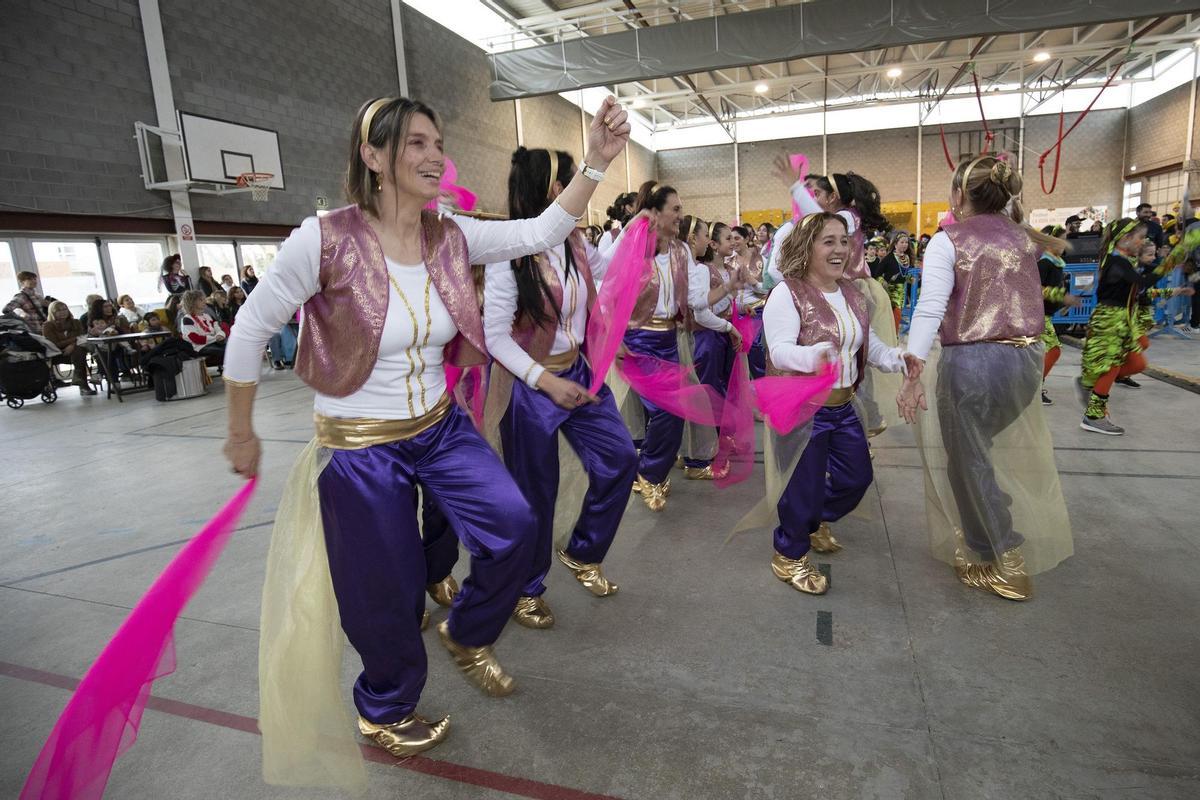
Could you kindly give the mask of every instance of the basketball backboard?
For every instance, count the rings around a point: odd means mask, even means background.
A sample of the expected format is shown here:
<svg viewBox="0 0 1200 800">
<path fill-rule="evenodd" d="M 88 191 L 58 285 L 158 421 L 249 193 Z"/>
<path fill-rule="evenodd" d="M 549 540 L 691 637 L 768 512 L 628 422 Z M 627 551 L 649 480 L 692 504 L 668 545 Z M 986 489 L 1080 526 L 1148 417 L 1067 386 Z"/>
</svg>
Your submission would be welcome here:
<svg viewBox="0 0 1200 800">
<path fill-rule="evenodd" d="M 171 131 L 140 122 L 135 123 L 135 131 L 146 189 L 181 190 L 204 194 L 244 193 L 251 190 L 237 186 L 239 175 L 246 173 L 269 173 L 273 176 L 268 184 L 273 189 L 283 190 L 285 185 L 277 132 L 269 129 L 236 123 L 187 112 L 177 112 L 177 131 Z M 176 152 L 182 161 L 184 177 L 172 180 L 166 164 Z"/>
</svg>

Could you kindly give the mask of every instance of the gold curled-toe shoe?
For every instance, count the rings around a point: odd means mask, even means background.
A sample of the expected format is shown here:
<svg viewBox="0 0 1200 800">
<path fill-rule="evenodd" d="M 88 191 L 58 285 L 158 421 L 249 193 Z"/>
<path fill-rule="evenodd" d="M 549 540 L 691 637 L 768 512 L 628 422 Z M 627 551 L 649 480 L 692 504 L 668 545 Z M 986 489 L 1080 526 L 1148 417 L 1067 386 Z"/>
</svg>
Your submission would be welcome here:
<svg viewBox="0 0 1200 800">
<path fill-rule="evenodd" d="M 1032 580 L 1028 574 L 1023 556 L 1019 548 L 1014 548 L 1002 554 L 995 562 L 971 563 L 967 561 L 960 549 L 956 551 L 954 568 L 959 581 L 969 587 L 992 593 L 1009 600 L 1022 601 L 1030 599 L 1033 593 Z"/>
<path fill-rule="evenodd" d="M 420 625 L 420 631 L 425 632 L 428 628 L 431 617 L 430 612 L 426 609 L 423 613 L 422 619 Z"/>
<path fill-rule="evenodd" d="M 565 551 L 557 550 L 557 557 L 573 574 L 577 581 L 594 596 L 605 597 L 616 593 L 619 589 L 618 585 L 608 580 L 604 575 L 600 563 L 587 563 L 579 562 L 567 555 Z"/>
<path fill-rule="evenodd" d="M 834 536 L 829 526 L 826 522 L 822 522 L 817 530 L 810 535 L 810 541 L 811 549 L 819 553 L 826 554 L 836 553 L 840 551 L 844 548 Z"/>
<path fill-rule="evenodd" d="M 685 467 L 684 470 L 685 477 L 690 480 L 708 480 L 710 481 L 714 479 L 714 472 L 711 464 L 701 467 Z"/>
<path fill-rule="evenodd" d="M 825 594 L 828 590 L 828 580 L 810 560 L 807 554 L 799 559 L 790 559 L 776 552 L 772 560 L 771 567 L 773 572 L 778 579 L 790 585 L 799 592 L 817 595 Z"/>
<path fill-rule="evenodd" d="M 670 479 L 668 478 L 660 484 L 654 484 L 639 475 L 635 482 L 633 491 L 641 496 L 647 507 L 652 511 L 659 512 L 665 508 L 666 500 L 670 493 Z"/>
<path fill-rule="evenodd" d="M 515 682 L 503 669 L 495 657 L 491 646 L 471 647 L 462 645 L 454 641 L 449 634 L 448 621 L 444 620 L 436 627 L 442 642 L 467 680 L 490 696 L 499 697 L 510 695 L 515 690 Z"/>
<path fill-rule="evenodd" d="M 386 724 L 371 723 L 360 716 L 358 720 L 358 731 L 365 737 L 397 758 L 408 757 L 435 747 L 447 737 L 451 725 L 448 715 L 435 723 L 414 713 L 396 723 Z"/>
<path fill-rule="evenodd" d="M 459 590 L 458 585 L 453 576 L 449 575 L 441 581 L 427 585 L 427 593 L 439 606 L 446 607 L 450 607 Z"/>
<path fill-rule="evenodd" d="M 535 629 L 546 629 L 552 627 L 555 622 L 555 617 L 542 596 L 521 596 L 517 601 L 512 617 L 519 624 L 525 627 Z"/>
<path fill-rule="evenodd" d="M 868 429 L 867 434 L 868 438 L 873 438 L 885 432 L 888 428 L 888 424 L 885 420 L 881 420 L 878 426 Z"/>
</svg>

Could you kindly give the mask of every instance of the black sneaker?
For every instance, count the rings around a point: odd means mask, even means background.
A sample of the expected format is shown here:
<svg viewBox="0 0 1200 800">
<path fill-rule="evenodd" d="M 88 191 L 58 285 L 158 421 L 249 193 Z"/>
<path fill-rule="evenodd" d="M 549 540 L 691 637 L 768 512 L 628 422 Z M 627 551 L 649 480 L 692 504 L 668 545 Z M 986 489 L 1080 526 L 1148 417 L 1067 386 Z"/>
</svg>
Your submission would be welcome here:
<svg viewBox="0 0 1200 800">
<path fill-rule="evenodd" d="M 1141 388 L 1141 385 L 1130 377 L 1123 378 L 1120 378 L 1115 381 L 1118 384 L 1134 389 Z"/>
<path fill-rule="evenodd" d="M 1053 401 L 1044 389 L 1041 392 L 1041 402 L 1043 406 L 1049 406 L 1053 405 Z"/>
<path fill-rule="evenodd" d="M 1124 434 L 1125 430 L 1111 422 L 1106 416 L 1098 419 L 1094 419 L 1084 416 L 1079 427 L 1086 431 L 1115 436 Z"/>
</svg>

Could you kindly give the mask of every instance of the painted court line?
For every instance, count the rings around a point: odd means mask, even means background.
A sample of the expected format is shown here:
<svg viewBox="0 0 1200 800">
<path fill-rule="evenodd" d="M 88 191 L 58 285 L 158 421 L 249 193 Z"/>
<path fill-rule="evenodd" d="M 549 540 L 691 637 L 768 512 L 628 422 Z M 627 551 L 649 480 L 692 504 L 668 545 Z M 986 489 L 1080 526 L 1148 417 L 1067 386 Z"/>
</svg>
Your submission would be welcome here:
<svg viewBox="0 0 1200 800">
<path fill-rule="evenodd" d="M 397 760 L 378 748 L 360 744 L 361 755 L 369 761 L 534 800 L 621 800 L 614 796 L 592 793 L 571 788 L 420 756 L 415 756 L 405 760 Z M 178 717 L 255 735 L 260 734 L 254 718 L 165 698 L 150 696 L 147 703 L 148 709 Z M 0 661 L 0 675 L 70 691 L 74 690 L 78 682 L 76 678 Z"/>
</svg>

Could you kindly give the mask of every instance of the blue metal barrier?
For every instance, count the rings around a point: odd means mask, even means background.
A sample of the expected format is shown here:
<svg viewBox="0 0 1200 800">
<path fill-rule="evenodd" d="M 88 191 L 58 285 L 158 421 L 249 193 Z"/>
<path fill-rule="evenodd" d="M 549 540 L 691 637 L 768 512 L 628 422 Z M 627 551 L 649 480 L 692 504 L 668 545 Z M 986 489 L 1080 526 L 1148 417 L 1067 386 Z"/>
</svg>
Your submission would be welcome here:
<svg viewBox="0 0 1200 800">
<path fill-rule="evenodd" d="M 1062 308 L 1052 316 L 1051 320 L 1054 325 L 1087 325 L 1096 304 L 1096 291 L 1098 279 L 1098 263 L 1067 263 L 1063 269 L 1068 279 L 1068 291 L 1081 299 L 1080 305 L 1072 308 Z"/>
</svg>

